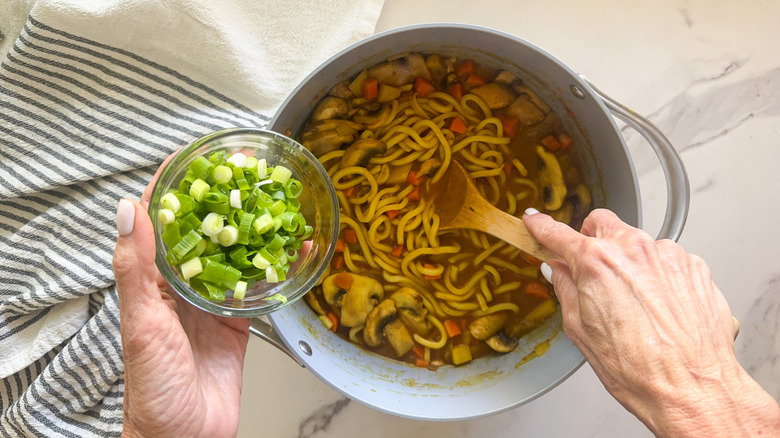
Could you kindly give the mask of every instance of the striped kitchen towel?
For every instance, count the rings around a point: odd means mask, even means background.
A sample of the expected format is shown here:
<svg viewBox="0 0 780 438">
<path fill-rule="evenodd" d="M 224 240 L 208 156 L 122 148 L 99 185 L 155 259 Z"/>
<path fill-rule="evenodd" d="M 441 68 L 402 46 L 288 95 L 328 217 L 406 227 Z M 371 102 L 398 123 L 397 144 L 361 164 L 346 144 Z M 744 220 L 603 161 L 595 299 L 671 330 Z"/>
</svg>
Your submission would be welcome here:
<svg viewBox="0 0 780 438">
<path fill-rule="evenodd" d="M 265 126 L 282 100 L 312 69 L 340 49 L 373 32 L 383 0 L 331 0 L 319 3 L 300 0 L 174 0 L 167 2 L 148 0 L 37 0 L 24 28 L 0 66 L 0 436 L 42 436 L 99 437 L 120 435 L 122 428 L 123 369 L 118 310 L 111 261 L 116 239 L 115 210 L 119 198 L 138 198 L 163 159 L 177 148 L 210 131 L 237 126 Z"/>
</svg>

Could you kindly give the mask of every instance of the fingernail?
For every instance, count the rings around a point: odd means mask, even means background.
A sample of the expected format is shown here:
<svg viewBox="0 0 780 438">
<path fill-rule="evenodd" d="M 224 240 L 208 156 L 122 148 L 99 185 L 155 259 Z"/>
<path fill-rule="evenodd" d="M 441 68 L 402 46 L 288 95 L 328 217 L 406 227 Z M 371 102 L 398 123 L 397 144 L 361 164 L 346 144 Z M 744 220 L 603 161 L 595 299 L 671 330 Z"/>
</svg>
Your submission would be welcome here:
<svg viewBox="0 0 780 438">
<path fill-rule="evenodd" d="M 531 215 L 538 214 L 539 212 L 537 209 L 530 207 L 525 210 L 525 215 Z"/>
<path fill-rule="evenodd" d="M 133 231 L 135 214 L 135 210 L 133 205 L 129 200 L 123 199 L 118 202 L 116 220 L 118 233 L 121 237 L 129 234 Z"/>
<path fill-rule="evenodd" d="M 552 268 L 546 263 L 542 263 L 540 269 L 541 272 L 544 277 L 548 282 L 552 283 Z"/>
</svg>

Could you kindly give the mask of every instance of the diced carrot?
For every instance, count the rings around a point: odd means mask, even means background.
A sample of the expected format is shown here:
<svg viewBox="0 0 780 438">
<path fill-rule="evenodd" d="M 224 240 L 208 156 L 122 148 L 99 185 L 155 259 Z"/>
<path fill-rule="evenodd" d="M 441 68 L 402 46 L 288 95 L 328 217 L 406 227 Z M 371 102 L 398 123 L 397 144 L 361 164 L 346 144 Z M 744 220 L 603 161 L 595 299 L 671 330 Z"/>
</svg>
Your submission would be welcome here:
<svg viewBox="0 0 780 438">
<path fill-rule="evenodd" d="M 335 285 L 341 289 L 345 290 L 349 290 L 353 282 L 353 277 L 349 272 L 343 271 L 333 276 L 333 281 L 334 285 Z"/>
<path fill-rule="evenodd" d="M 549 150 L 554 152 L 559 150 L 560 148 L 561 150 L 561 143 L 554 136 L 550 135 L 546 136 L 548 137 L 543 138 L 540 142 Z"/>
<path fill-rule="evenodd" d="M 394 247 L 391 253 L 394 257 L 399 258 L 400 258 L 403 252 L 404 247 L 405 246 L 401 244 Z"/>
<path fill-rule="evenodd" d="M 449 87 L 448 92 L 452 96 L 459 101 L 463 98 L 463 88 L 461 84 L 460 83 L 456 83 Z"/>
<path fill-rule="evenodd" d="M 407 196 L 407 198 L 411 201 L 418 201 L 421 199 L 419 187 L 415 187 Z"/>
<path fill-rule="evenodd" d="M 339 325 L 339 319 L 337 315 L 335 313 L 329 312 L 326 316 L 329 318 L 332 323 L 330 330 L 335 333 L 338 329 Z"/>
<path fill-rule="evenodd" d="M 519 118 L 515 117 L 502 117 L 498 119 L 500 119 L 502 123 L 503 129 L 503 133 L 510 138 L 513 139 L 516 135 L 519 123 Z"/>
<path fill-rule="evenodd" d="M 546 286 L 540 282 L 532 281 L 526 285 L 525 289 L 525 293 L 530 296 L 536 298 L 544 300 L 550 299 L 550 295 L 548 290 Z"/>
<path fill-rule="evenodd" d="M 448 128 L 453 132 L 461 134 L 467 132 L 467 126 L 459 116 L 451 118 Z"/>
<path fill-rule="evenodd" d="M 522 257 L 529 262 L 529 263 L 538 268 L 542 265 L 542 261 L 531 255 L 526 253 L 522 253 L 521 256 Z"/>
<path fill-rule="evenodd" d="M 487 82 L 483 77 L 475 73 L 471 73 L 466 77 L 465 81 L 465 85 L 469 87 L 475 87 L 483 85 Z"/>
<path fill-rule="evenodd" d="M 292 133 L 290 129 L 286 129 L 288 130 L 285 130 L 284 135 L 290 137 Z"/>
<path fill-rule="evenodd" d="M 386 216 L 388 216 L 389 219 L 392 220 L 397 217 L 400 213 L 400 210 L 389 210 L 385 212 Z"/>
<path fill-rule="evenodd" d="M 420 176 L 417 175 L 417 171 L 413 169 L 414 170 L 411 170 L 407 178 L 407 182 L 412 185 L 414 186 L 418 186 L 421 184 L 425 177 L 424 175 Z"/>
<path fill-rule="evenodd" d="M 448 336 L 451 338 L 461 334 L 461 329 L 459 325 L 455 321 L 448 319 L 443 322 L 443 325 Z"/>
<path fill-rule="evenodd" d="M 572 145 L 573 141 L 571 137 L 564 133 L 561 133 L 558 137 L 558 141 L 559 141 L 563 150 L 567 149 Z"/>
<path fill-rule="evenodd" d="M 358 241 L 358 237 L 356 231 L 352 229 L 347 229 L 342 232 L 344 239 L 347 243 L 357 243 Z"/>
<path fill-rule="evenodd" d="M 510 176 L 513 168 L 514 168 L 513 164 L 510 162 L 508 162 L 504 164 L 503 169 L 507 176 Z"/>
<path fill-rule="evenodd" d="M 416 359 L 415 364 L 415 366 L 419 367 L 426 368 L 429 366 L 429 362 L 424 360 L 425 359 Z"/>
<path fill-rule="evenodd" d="M 436 280 L 441 278 L 441 274 L 432 275 L 428 275 L 424 274 L 423 277 L 426 280 Z M 437 268 L 431 264 L 425 263 L 424 262 L 423 267 L 430 270 Z"/>
<path fill-rule="evenodd" d="M 475 66 L 473 60 L 468 59 L 460 63 L 457 67 L 457 74 L 460 76 L 464 76 L 469 74 L 473 72 Z"/>
<path fill-rule="evenodd" d="M 421 98 L 426 96 L 435 90 L 434 86 L 432 85 L 430 81 L 425 78 L 421 77 L 417 77 L 414 82 L 414 90 Z"/>
<path fill-rule="evenodd" d="M 364 81 L 363 88 L 363 97 L 368 100 L 375 99 L 378 95 L 378 82 L 377 78 L 373 77 L 369 77 Z"/>
<path fill-rule="evenodd" d="M 351 198 L 355 195 L 357 187 L 358 186 L 352 186 L 343 190 L 344 194 L 347 198 Z"/>
<path fill-rule="evenodd" d="M 415 343 L 412 349 L 413 353 L 418 357 L 416 358 L 423 359 L 425 354 L 425 349 L 426 348 L 419 344 Z"/>
<path fill-rule="evenodd" d="M 338 255 L 333 258 L 333 269 L 334 269 L 338 270 L 343 268 L 345 264 L 344 256 L 342 255 Z"/>
<path fill-rule="evenodd" d="M 335 252 L 343 252 L 344 250 L 344 242 L 343 240 L 339 238 L 336 243 L 335 250 Z"/>
</svg>

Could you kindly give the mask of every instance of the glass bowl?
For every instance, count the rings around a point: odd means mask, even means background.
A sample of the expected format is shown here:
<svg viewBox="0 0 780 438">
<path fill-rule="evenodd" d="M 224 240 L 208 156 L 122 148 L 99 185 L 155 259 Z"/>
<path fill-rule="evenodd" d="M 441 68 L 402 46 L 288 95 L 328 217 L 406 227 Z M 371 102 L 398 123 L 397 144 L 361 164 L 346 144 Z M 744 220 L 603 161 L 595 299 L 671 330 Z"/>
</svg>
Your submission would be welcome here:
<svg viewBox="0 0 780 438">
<path fill-rule="evenodd" d="M 232 317 L 255 317 L 273 312 L 293 303 L 311 289 L 326 269 L 335 251 L 339 225 L 339 205 L 331 180 L 319 161 L 304 147 L 290 138 L 270 131 L 254 128 L 233 128 L 212 133 L 195 141 L 177 153 L 163 169 L 153 188 L 148 210 L 153 223 L 156 243 L 156 264 L 165 279 L 176 292 L 187 301 L 198 308 L 217 315 Z M 191 287 L 182 277 L 178 267 L 172 267 L 166 260 L 168 249 L 162 240 L 163 226 L 158 217 L 162 197 L 172 188 L 177 188 L 192 161 L 198 157 L 221 151 L 231 154 L 240 151 L 249 156 L 253 150 L 256 159 L 265 158 L 269 166 L 283 165 L 292 171 L 292 176 L 302 183 L 303 191 L 298 199 L 301 203 L 300 212 L 314 231 L 310 237 L 311 247 L 309 251 L 301 250 L 299 259 L 291 266 L 285 281 L 274 283 L 259 281 L 249 288 L 242 300 L 233 299 L 229 293 L 224 302 L 215 301 L 204 297 Z"/>
</svg>

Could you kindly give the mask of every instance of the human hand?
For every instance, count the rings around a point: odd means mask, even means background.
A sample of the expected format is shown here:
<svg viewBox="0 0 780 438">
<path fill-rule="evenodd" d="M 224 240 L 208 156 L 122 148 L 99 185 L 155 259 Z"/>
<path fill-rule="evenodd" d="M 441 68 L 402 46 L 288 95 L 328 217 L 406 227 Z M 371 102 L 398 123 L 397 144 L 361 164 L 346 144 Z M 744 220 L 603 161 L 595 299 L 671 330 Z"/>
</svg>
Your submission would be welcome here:
<svg viewBox="0 0 780 438">
<path fill-rule="evenodd" d="M 237 435 L 243 364 L 249 333 L 249 320 L 218 317 L 196 308 L 183 300 L 163 279 L 155 264 L 155 245 L 152 224 L 146 209 L 154 179 L 139 203 L 127 200 L 120 200 L 117 211 L 117 224 L 119 235 L 113 261 L 120 306 L 120 322 L 125 371 L 124 418 L 124 436 L 164 437 L 169 436 L 193 437 L 198 436 L 216 437 Z"/>
<path fill-rule="evenodd" d="M 562 260 L 549 260 L 542 271 L 550 277 L 561 305 L 565 333 L 581 351 L 608 391 L 658 435 L 684 436 L 714 434 L 732 436 L 771 432 L 780 433 L 780 409 L 775 401 L 750 378 L 735 358 L 733 343 L 735 332 L 728 304 L 711 277 L 710 269 L 701 258 L 687 253 L 677 244 L 668 240 L 656 241 L 646 233 L 621 222 L 615 214 L 606 210 L 596 210 L 585 219 L 580 233 L 546 215 L 527 212 L 523 219 L 527 227 L 542 244 L 560 256 Z"/>
</svg>

